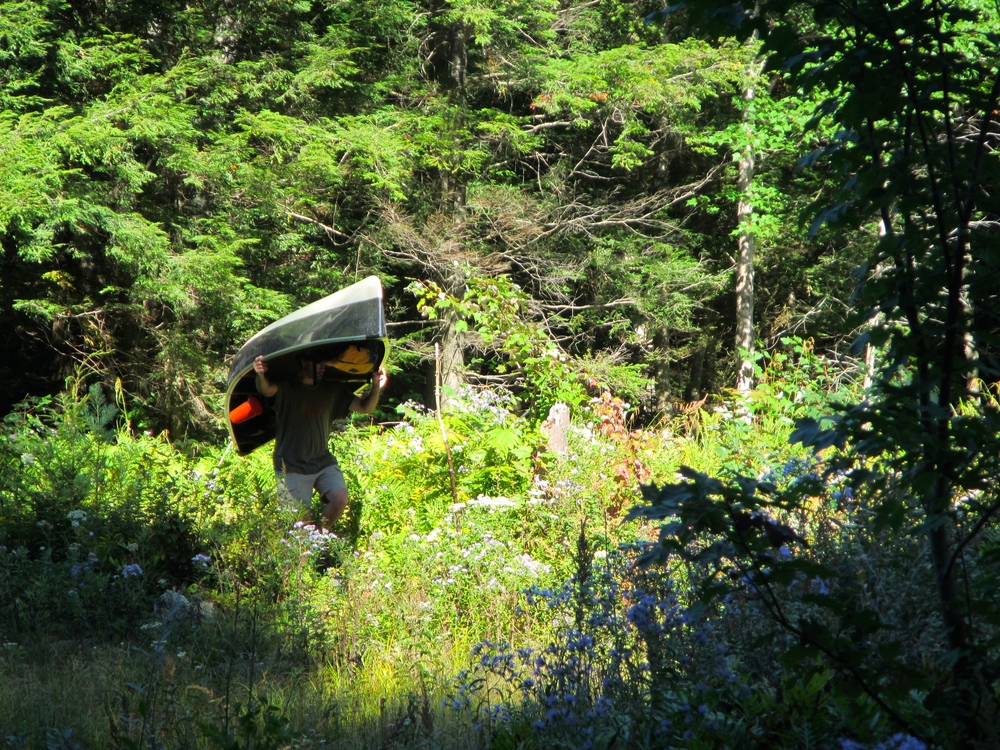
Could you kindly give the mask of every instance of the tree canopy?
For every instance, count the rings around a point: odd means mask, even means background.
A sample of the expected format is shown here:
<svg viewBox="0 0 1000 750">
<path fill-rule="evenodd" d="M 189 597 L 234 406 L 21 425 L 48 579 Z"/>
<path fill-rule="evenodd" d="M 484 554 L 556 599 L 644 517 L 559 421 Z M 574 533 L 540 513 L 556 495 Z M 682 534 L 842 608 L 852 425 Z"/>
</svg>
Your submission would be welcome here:
<svg viewBox="0 0 1000 750">
<path fill-rule="evenodd" d="M 752 197 L 759 245 L 757 309 L 765 351 L 790 331 L 831 344 L 840 339 L 858 239 L 851 230 L 825 231 L 810 239 L 792 219 L 827 176 L 803 180 L 794 161 L 802 146 L 825 146 L 824 134 L 803 136 L 798 124 L 814 103 L 773 72 L 762 77 L 752 135 L 745 133 L 741 98 L 756 48 L 692 33 L 688 23 L 645 22 L 657 4 L 525 1 L 491 5 L 454 2 L 271 2 L 232 7 L 223 3 L 53 2 L 0 4 L 0 165 L 1 314 L 7 403 L 57 387 L 76 366 L 109 384 L 118 378 L 138 400 L 144 424 L 177 432 L 214 430 L 226 358 L 264 323 L 372 272 L 386 280 L 406 394 L 419 395 L 429 341 L 454 335 L 453 320 L 424 321 L 406 287 L 413 279 L 431 281 L 460 296 L 469 277 L 504 274 L 528 296 L 522 311 L 569 357 L 643 366 L 656 387 L 645 399 L 652 411 L 732 385 L 734 315 L 731 280 L 737 200 L 735 156 L 751 136 L 762 154 Z M 491 357 L 476 356 L 479 338 L 458 337 L 463 377 L 496 377 Z"/>
</svg>

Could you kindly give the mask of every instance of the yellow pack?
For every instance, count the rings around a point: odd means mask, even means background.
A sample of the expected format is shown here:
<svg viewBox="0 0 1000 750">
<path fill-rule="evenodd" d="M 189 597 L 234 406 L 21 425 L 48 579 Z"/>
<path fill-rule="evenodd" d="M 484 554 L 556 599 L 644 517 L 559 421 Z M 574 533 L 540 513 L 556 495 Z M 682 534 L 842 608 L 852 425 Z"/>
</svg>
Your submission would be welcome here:
<svg viewBox="0 0 1000 750">
<path fill-rule="evenodd" d="M 354 375 L 361 375 L 370 373 L 374 368 L 374 364 L 366 347 L 353 344 L 349 344 L 337 357 L 326 361 L 327 366 Z"/>
</svg>

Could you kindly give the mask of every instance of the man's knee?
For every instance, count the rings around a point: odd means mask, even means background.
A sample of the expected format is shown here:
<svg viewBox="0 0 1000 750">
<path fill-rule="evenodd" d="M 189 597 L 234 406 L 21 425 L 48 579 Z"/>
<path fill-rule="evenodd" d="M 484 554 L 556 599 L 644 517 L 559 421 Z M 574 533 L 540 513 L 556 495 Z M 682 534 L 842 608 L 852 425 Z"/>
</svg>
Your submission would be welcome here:
<svg viewBox="0 0 1000 750">
<path fill-rule="evenodd" d="M 322 497 L 324 504 L 333 503 L 341 505 L 346 505 L 348 501 L 348 492 L 346 488 L 337 488 L 327 491 Z"/>
<path fill-rule="evenodd" d="M 347 507 L 348 503 L 348 493 L 346 488 L 337 488 L 328 491 L 322 496 L 323 504 L 322 513 L 328 524 L 336 522 L 341 516 Z"/>
</svg>

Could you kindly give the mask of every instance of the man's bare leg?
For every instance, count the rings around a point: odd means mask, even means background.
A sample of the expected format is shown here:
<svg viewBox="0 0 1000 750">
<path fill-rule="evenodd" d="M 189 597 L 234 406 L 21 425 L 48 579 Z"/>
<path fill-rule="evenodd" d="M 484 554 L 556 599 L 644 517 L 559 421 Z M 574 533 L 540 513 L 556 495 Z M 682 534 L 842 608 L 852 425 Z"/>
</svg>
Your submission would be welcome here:
<svg viewBox="0 0 1000 750">
<path fill-rule="evenodd" d="M 331 530 L 336 523 L 342 516 L 348 504 L 348 492 L 346 488 L 338 488 L 327 492 L 322 497 L 323 502 L 321 524 L 327 531 Z"/>
</svg>

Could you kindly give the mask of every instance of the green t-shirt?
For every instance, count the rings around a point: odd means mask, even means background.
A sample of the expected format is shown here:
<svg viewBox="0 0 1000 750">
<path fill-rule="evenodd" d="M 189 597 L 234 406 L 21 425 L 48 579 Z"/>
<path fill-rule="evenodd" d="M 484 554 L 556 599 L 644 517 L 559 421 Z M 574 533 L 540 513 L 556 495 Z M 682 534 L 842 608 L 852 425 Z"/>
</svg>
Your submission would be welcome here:
<svg viewBox="0 0 1000 750">
<path fill-rule="evenodd" d="M 329 450 L 329 437 L 332 421 L 346 417 L 355 394 L 343 384 L 321 382 L 315 386 L 306 386 L 298 382 L 279 382 L 274 409 L 277 417 L 275 446 L 273 455 L 275 471 L 299 474 L 314 474 L 336 462 Z"/>
</svg>

